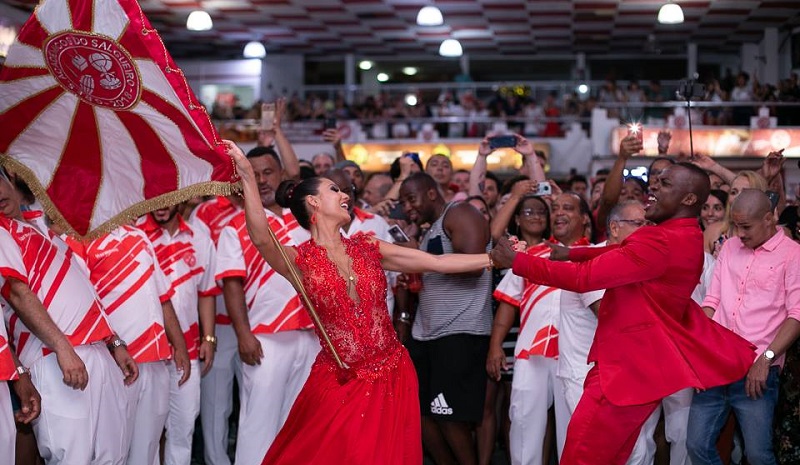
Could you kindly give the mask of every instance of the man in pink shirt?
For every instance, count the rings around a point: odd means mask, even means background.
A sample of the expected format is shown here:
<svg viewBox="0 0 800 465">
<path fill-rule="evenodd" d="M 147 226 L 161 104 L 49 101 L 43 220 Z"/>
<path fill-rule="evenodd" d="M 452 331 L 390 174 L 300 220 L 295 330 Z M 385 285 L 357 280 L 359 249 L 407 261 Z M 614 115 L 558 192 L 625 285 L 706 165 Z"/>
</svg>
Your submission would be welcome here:
<svg viewBox="0 0 800 465">
<path fill-rule="evenodd" d="M 732 206 L 731 217 L 738 234 L 726 242 L 720 252 L 709 290 L 703 302 L 704 311 L 715 321 L 757 346 L 757 355 L 747 375 L 736 382 L 697 393 L 693 399 L 689 419 L 687 446 L 693 465 L 721 465 L 715 442 L 732 408 L 741 428 L 746 456 L 750 465 L 774 465 L 776 461 L 773 450 L 772 429 L 774 410 L 778 395 L 779 375 L 785 352 L 800 335 L 800 259 L 800 247 L 778 229 L 769 199 L 760 190 L 748 189 L 740 193 Z"/>
</svg>

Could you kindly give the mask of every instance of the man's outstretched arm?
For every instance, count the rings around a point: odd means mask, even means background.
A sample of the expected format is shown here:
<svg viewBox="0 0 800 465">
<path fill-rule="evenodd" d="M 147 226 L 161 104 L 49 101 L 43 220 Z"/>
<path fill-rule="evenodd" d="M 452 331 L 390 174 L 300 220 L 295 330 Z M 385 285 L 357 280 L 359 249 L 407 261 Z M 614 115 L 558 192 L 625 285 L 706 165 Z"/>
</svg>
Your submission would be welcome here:
<svg viewBox="0 0 800 465">
<path fill-rule="evenodd" d="M 514 273 L 536 283 L 580 293 L 617 287 L 627 284 L 649 280 L 661 275 L 665 271 L 668 261 L 667 248 L 660 239 L 662 235 L 655 233 L 632 236 L 624 246 L 606 252 L 591 260 L 579 263 L 569 262 L 556 262 L 524 254 L 517 254 L 513 262 Z"/>
</svg>

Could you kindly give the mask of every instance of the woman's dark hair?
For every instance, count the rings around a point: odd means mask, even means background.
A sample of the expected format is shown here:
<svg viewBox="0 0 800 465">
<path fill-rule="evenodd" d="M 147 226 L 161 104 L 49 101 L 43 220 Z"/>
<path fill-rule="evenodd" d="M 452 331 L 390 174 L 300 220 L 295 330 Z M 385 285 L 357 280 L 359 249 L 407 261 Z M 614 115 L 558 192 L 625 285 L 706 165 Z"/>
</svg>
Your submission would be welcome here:
<svg viewBox="0 0 800 465">
<path fill-rule="evenodd" d="M 512 218 L 520 215 L 524 205 L 528 200 L 534 199 L 541 203 L 545 208 L 546 213 L 545 222 L 546 225 L 542 235 L 543 240 L 547 240 L 551 235 L 551 215 L 549 206 L 542 197 L 533 194 L 529 194 L 522 197 L 516 207 Z M 512 219 L 507 226 L 508 233 L 521 239 L 519 226 Z"/>
<path fill-rule="evenodd" d="M 400 168 L 399 161 L 401 157 L 399 157 L 394 160 L 390 166 L 389 174 L 394 182 L 400 175 Z M 412 159 L 417 165 L 421 171 L 425 172 L 422 164 L 418 157 L 412 157 Z"/>
<path fill-rule="evenodd" d="M 709 191 L 709 196 L 713 196 L 719 200 L 722 203 L 723 207 L 727 206 L 728 197 L 728 193 L 722 190 L 715 189 Z"/>
<path fill-rule="evenodd" d="M 319 192 L 319 187 L 322 178 L 318 177 L 313 177 L 301 181 L 293 180 L 288 180 L 281 182 L 276 192 L 275 197 L 277 204 L 283 208 L 289 208 L 297 220 L 300 226 L 308 230 L 311 224 L 311 218 L 306 205 L 305 198 L 310 195 L 317 195 Z"/>
</svg>

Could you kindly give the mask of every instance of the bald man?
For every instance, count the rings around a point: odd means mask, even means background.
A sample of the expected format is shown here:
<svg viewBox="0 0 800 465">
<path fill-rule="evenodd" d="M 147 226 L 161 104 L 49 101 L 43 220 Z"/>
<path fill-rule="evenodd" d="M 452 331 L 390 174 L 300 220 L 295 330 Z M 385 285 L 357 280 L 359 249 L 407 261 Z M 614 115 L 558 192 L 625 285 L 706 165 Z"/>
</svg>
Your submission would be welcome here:
<svg viewBox="0 0 800 465">
<path fill-rule="evenodd" d="M 784 361 L 784 353 L 800 335 L 800 252 L 800 246 L 778 229 L 769 199 L 761 190 L 746 189 L 738 195 L 732 206 L 731 218 L 738 235 L 725 242 L 720 252 L 709 290 L 703 302 L 704 311 L 716 321 L 755 345 L 758 350 L 746 375 L 729 384 L 695 394 L 690 411 L 687 446 L 693 465 L 722 464 L 714 443 L 730 412 L 734 411 L 743 436 L 745 453 L 750 465 L 771 465 L 776 463 L 772 438 L 773 415 L 778 395 L 779 373 Z"/>
<path fill-rule="evenodd" d="M 506 240 L 491 252 L 496 266 L 513 265 L 513 272 L 533 282 L 581 293 L 606 288 L 598 313 L 598 325 L 587 361 L 596 363 L 587 376 L 583 393 L 569 425 L 561 465 L 623 465 L 629 456 L 642 425 L 665 397 L 687 387 L 704 389 L 727 384 L 744 376 L 753 361 L 753 347 L 745 340 L 707 318 L 690 296 L 699 281 L 703 266 L 703 241 L 697 218 L 710 190 L 708 177 L 701 169 L 689 164 L 676 164 L 663 171 L 655 180 L 646 207 L 646 218 L 656 225 L 642 227 L 616 246 L 574 249 L 569 252 L 570 262 L 555 262 L 515 252 Z"/>
</svg>

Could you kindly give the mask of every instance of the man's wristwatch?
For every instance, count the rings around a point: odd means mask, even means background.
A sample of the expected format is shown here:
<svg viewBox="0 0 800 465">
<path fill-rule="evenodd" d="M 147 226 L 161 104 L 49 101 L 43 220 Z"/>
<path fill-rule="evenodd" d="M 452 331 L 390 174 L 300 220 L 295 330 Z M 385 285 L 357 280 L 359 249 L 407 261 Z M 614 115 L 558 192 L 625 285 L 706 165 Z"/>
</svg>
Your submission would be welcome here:
<svg viewBox="0 0 800 465">
<path fill-rule="evenodd" d="M 206 335 L 203 337 L 203 341 L 208 342 L 215 346 L 216 348 L 217 341 L 217 337 L 215 336 L 210 335 Z"/>
<path fill-rule="evenodd" d="M 107 343 L 107 347 L 109 351 L 112 351 L 119 347 L 123 347 L 127 348 L 127 345 L 125 341 L 119 337 L 115 337 L 114 339 Z"/>
<path fill-rule="evenodd" d="M 775 354 L 773 350 L 767 349 L 764 353 L 763 355 L 766 360 L 771 364 L 773 363 L 775 358 Z"/>
<path fill-rule="evenodd" d="M 19 376 L 25 375 L 26 374 L 30 374 L 30 370 L 29 369 L 21 365 L 16 367 L 16 371 Z"/>
</svg>

